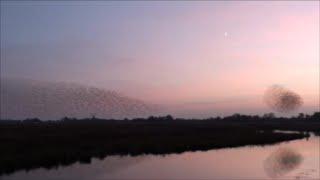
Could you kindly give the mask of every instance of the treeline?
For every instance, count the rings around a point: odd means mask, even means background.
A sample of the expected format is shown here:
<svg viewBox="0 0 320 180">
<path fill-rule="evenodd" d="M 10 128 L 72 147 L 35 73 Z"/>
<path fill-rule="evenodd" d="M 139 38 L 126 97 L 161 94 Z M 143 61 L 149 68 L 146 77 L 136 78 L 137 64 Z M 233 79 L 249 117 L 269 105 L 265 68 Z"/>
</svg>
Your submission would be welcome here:
<svg viewBox="0 0 320 180">
<path fill-rule="evenodd" d="M 107 121 L 105 120 L 112 121 L 120 120 L 127 121 L 158 121 L 187 120 L 214 120 L 212 121 L 221 120 L 239 120 L 243 121 L 248 120 L 280 120 L 297 120 L 316 121 L 320 121 L 320 112 L 314 112 L 314 113 L 310 115 L 308 114 L 300 113 L 296 116 L 288 117 L 278 117 L 273 113 L 267 113 L 261 116 L 257 115 L 245 115 L 237 113 L 234 114 L 230 116 L 222 117 L 219 116 L 202 119 L 191 119 L 179 118 L 175 118 L 171 115 L 161 116 L 150 116 L 147 118 L 139 118 L 127 119 L 129 118 L 121 119 L 110 119 L 98 118 L 95 116 L 90 117 L 92 118 L 80 118 L 80 119 L 72 117 L 64 117 L 58 120 L 47 120 L 44 122 L 49 122 L 54 121 L 54 122 L 61 121 L 71 121 L 80 120 L 84 121 L 88 120 L 99 121 Z M 44 121 L 37 118 L 28 118 L 24 120 L 15 120 L 13 121 L 17 122 L 35 123 L 42 122 Z M 12 120 L 0 120 L 0 122 L 6 122 L 10 123 Z"/>
</svg>

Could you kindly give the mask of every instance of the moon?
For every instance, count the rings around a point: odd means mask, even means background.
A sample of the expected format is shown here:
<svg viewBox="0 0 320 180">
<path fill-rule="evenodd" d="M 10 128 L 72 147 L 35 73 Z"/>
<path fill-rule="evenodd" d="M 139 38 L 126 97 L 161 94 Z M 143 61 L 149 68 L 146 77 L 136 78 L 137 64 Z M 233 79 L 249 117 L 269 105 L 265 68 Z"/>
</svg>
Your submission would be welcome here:
<svg viewBox="0 0 320 180">
<path fill-rule="evenodd" d="M 224 36 L 227 37 L 228 36 L 228 32 L 224 32 Z"/>
</svg>

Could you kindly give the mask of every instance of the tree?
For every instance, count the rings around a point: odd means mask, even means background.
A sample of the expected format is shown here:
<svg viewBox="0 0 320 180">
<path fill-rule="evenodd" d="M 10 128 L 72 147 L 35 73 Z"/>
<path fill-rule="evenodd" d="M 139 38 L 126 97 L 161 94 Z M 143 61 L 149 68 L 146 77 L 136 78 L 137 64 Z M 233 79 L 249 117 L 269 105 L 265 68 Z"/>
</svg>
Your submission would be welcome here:
<svg viewBox="0 0 320 180">
<path fill-rule="evenodd" d="M 300 119 L 304 119 L 305 117 L 304 113 L 299 113 L 298 118 Z"/>
<path fill-rule="evenodd" d="M 173 120 L 173 117 L 171 115 L 167 115 L 165 118 L 165 120 Z"/>
<path fill-rule="evenodd" d="M 275 114 L 273 113 L 267 113 L 263 115 L 263 118 L 268 119 L 274 119 L 275 118 Z"/>
<path fill-rule="evenodd" d="M 312 119 L 315 119 L 320 120 L 320 112 L 316 112 L 312 115 Z"/>
</svg>

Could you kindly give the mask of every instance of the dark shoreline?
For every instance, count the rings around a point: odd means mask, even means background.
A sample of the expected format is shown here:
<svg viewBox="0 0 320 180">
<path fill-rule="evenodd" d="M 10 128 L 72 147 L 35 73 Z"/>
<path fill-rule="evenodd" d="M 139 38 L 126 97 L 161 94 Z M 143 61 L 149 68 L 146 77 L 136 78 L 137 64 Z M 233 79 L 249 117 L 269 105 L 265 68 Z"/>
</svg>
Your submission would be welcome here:
<svg viewBox="0 0 320 180">
<path fill-rule="evenodd" d="M 0 120 L 0 175 L 9 174 L 19 170 L 29 170 L 42 167 L 48 169 L 71 164 L 76 162 L 89 163 L 93 157 L 101 159 L 109 155 L 128 155 L 181 153 L 187 151 L 207 150 L 248 145 L 264 145 L 277 143 L 302 138 L 307 138 L 311 135 L 307 132 L 312 132 L 319 135 L 320 127 L 320 123 L 319 114 L 315 113 L 314 115 L 302 118 L 280 118 L 236 115 L 224 118 L 213 118 L 202 120 L 192 120 L 174 119 L 170 116 L 162 117 L 151 117 L 147 119 L 121 120 L 104 120 L 94 118 L 90 119 L 74 120 L 66 118 L 58 121 L 40 121 L 36 119 L 21 121 Z M 299 131 L 299 133 L 290 134 L 278 132 L 273 132 L 273 130 L 282 130 Z"/>
</svg>

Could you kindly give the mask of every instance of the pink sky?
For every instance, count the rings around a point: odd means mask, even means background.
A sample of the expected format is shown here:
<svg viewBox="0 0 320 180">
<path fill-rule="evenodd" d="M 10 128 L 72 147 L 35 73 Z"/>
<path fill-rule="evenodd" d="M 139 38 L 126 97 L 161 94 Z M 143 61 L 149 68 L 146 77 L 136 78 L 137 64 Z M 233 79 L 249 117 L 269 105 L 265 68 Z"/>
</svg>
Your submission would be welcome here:
<svg viewBox="0 0 320 180">
<path fill-rule="evenodd" d="M 304 97 L 304 108 L 310 111 L 317 110 L 319 105 L 319 1 L 286 1 L 278 2 L 264 1 L 210 2 L 49 2 L 34 2 L 27 4 L 22 2 L 2 3 L 1 10 L 1 37 L 5 37 L 1 41 L 4 51 L 2 67 L 3 75 L 48 80 L 76 82 L 116 90 L 126 94 L 152 103 L 191 106 L 194 110 L 201 104 L 205 104 L 207 111 L 227 111 L 231 106 L 234 111 L 249 107 L 267 110 L 261 99 L 265 89 L 274 84 L 280 84 Z M 215 106 L 207 107 L 209 103 Z"/>
</svg>

